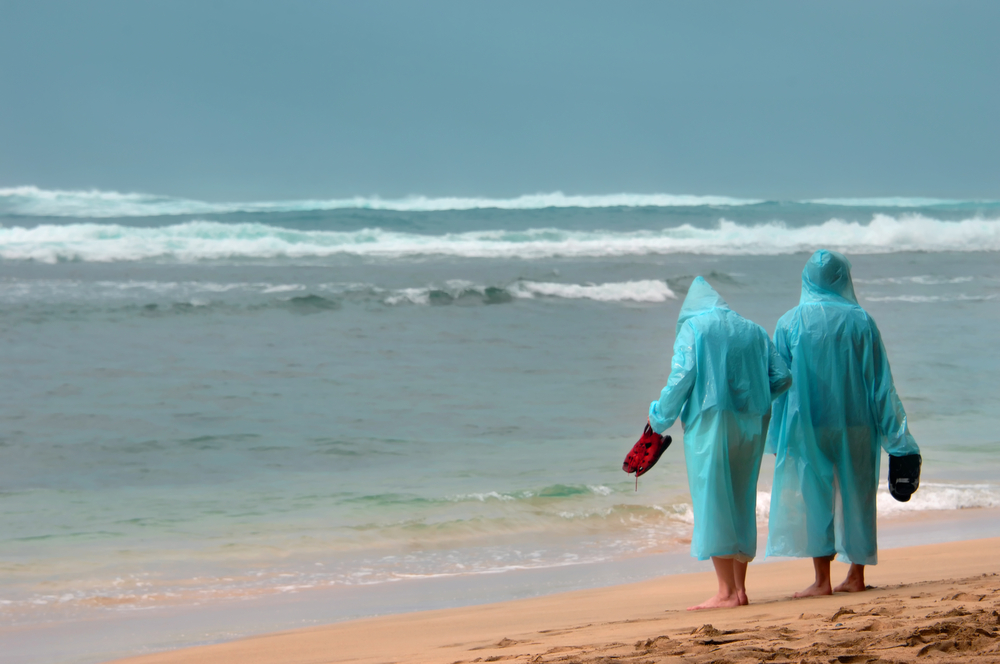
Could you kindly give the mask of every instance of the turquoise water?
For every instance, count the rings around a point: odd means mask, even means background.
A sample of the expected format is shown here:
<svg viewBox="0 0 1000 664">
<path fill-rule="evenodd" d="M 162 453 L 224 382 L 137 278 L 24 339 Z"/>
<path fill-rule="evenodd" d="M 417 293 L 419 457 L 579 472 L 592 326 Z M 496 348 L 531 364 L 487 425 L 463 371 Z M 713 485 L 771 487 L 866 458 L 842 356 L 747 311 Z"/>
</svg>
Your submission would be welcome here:
<svg viewBox="0 0 1000 664">
<path fill-rule="evenodd" d="M 473 584 L 504 572 L 614 563 L 642 554 L 683 554 L 690 534 L 691 514 L 679 443 L 636 485 L 619 469 L 667 375 L 677 311 L 691 278 L 700 273 L 741 313 L 771 330 L 779 316 L 798 302 L 800 268 L 811 251 L 823 245 L 850 254 L 859 299 L 881 327 L 902 399 L 925 459 L 923 486 L 905 506 L 880 495 L 880 517 L 885 524 L 908 523 L 901 517 L 1000 506 L 995 330 L 1000 322 L 1000 205 L 989 202 L 871 200 L 790 203 L 694 197 L 529 197 L 507 201 L 452 199 L 313 201 L 229 205 L 94 192 L 51 192 L 22 188 L 0 191 L 0 345 L 4 369 L 0 389 L 0 623 L 22 626 L 299 593 L 311 589 L 376 589 L 406 579 L 462 578 Z M 769 477 L 765 463 L 757 512 L 765 523 Z"/>
</svg>

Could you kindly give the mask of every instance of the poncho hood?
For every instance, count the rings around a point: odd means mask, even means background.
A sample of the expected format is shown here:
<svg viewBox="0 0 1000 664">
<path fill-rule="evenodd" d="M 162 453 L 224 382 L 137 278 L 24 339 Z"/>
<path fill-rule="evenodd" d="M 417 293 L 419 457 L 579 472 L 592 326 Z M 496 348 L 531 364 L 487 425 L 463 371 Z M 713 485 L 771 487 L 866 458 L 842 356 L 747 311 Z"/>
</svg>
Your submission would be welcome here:
<svg viewBox="0 0 1000 664">
<path fill-rule="evenodd" d="M 702 276 L 696 276 L 690 287 L 680 310 L 677 325 L 677 334 L 686 321 L 694 317 L 708 312 L 715 308 L 730 310 L 729 306 Z"/>
<path fill-rule="evenodd" d="M 815 252 L 803 268 L 800 304 L 820 302 L 832 302 L 858 305 L 850 272 L 851 264 L 845 256 L 837 252 L 822 249 Z"/>
</svg>

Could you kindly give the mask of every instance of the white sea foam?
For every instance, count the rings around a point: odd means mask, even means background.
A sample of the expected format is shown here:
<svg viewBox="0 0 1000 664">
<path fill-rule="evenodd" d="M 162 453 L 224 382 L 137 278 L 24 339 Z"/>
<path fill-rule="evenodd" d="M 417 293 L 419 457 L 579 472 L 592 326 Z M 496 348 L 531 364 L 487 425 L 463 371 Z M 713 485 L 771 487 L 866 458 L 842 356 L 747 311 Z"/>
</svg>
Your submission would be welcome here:
<svg viewBox="0 0 1000 664">
<path fill-rule="evenodd" d="M 664 281 L 654 280 L 585 284 L 520 281 L 504 286 L 491 286 L 466 280 L 449 280 L 439 285 L 391 289 L 368 283 L 322 283 L 310 285 L 294 283 L 246 282 L 219 282 L 131 280 L 127 281 L 35 280 L 7 279 L 0 290 L 0 302 L 17 303 L 44 301 L 55 302 L 98 301 L 148 303 L 150 298 L 165 298 L 175 301 L 198 299 L 203 302 L 207 299 L 226 303 L 228 297 L 242 298 L 263 296 L 270 300 L 283 294 L 312 292 L 335 298 L 370 299 L 393 305 L 407 304 L 426 305 L 431 303 L 432 293 L 440 293 L 455 299 L 468 295 L 474 298 L 487 299 L 490 293 L 519 298 L 588 299 L 605 302 L 660 302 L 677 297 Z"/>
<path fill-rule="evenodd" d="M 94 190 L 46 190 L 31 186 L 0 188 L 0 214 L 31 216 L 102 218 L 196 214 L 221 214 L 237 212 L 289 212 L 352 209 L 421 212 L 482 209 L 525 210 L 551 208 L 663 207 L 739 206 L 755 204 L 763 201 L 720 196 L 649 194 L 566 195 L 561 192 L 540 193 L 509 198 L 411 196 L 398 199 L 384 199 L 377 197 L 353 197 L 338 199 L 310 199 L 304 200 L 215 203 L 156 195 Z"/>
<path fill-rule="evenodd" d="M 871 295 L 867 295 L 863 297 L 864 300 L 874 302 L 894 302 L 919 303 L 964 302 L 973 302 L 995 300 L 998 296 L 995 294 L 979 295 L 971 295 L 960 293 L 955 294 L 941 295 L 899 295 L 893 296 Z"/>
<path fill-rule="evenodd" d="M 894 500 L 886 489 L 880 489 L 877 495 L 877 511 L 880 516 L 896 516 L 908 513 L 931 511 L 948 511 L 968 509 L 1000 508 L 1000 486 L 992 484 L 955 484 L 923 482 L 918 490 L 907 503 Z M 758 491 L 757 496 L 757 517 L 759 521 L 766 521 L 769 515 L 770 501 L 770 491 Z"/>
<path fill-rule="evenodd" d="M 812 204 L 852 207 L 877 207 L 900 208 L 914 208 L 940 206 L 951 206 L 975 204 L 992 205 L 997 201 L 983 200 L 970 200 L 948 199 L 913 197 L 872 197 L 870 198 L 824 198 L 805 201 Z"/>
<path fill-rule="evenodd" d="M 277 293 L 302 291 L 306 289 L 305 286 L 298 284 L 286 284 L 282 285 L 276 285 L 265 288 L 262 292 L 266 294 Z"/>
<path fill-rule="evenodd" d="M 473 500 L 481 502 L 485 502 L 489 500 L 495 500 L 503 502 L 515 501 L 519 498 L 515 495 L 509 494 L 502 494 L 495 491 L 487 492 L 467 494 L 463 494 L 452 496 L 446 499 L 452 502 L 461 502 Z"/>
<path fill-rule="evenodd" d="M 971 276 L 949 277 L 943 277 L 928 275 L 918 275 L 916 276 L 894 277 L 875 278 L 871 279 L 853 278 L 853 283 L 858 284 L 885 285 L 889 284 L 896 285 L 912 284 L 921 285 L 946 285 L 971 282 L 975 278 Z"/>
<path fill-rule="evenodd" d="M 511 296 L 523 299 L 543 297 L 559 299 L 587 299 L 605 302 L 644 302 L 655 303 L 677 298 L 665 282 L 657 280 L 644 280 L 595 284 L 554 283 L 520 280 L 503 288 Z M 391 291 L 383 298 L 386 304 L 394 305 L 407 303 L 422 305 L 430 304 L 432 292 L 444 293 L 454 298 L 467 294 L 486 296 L 487 286 L 467 281 L 453 280 L 447 282 L 441 287 L 430 286 L 418 288 L 407 288 Z"/>
<path fill-rule="evenodd" d="M 770 491 L 765 492 L 761 491 L 757 491 L 756 511 L 757 521 L 766 521 L 769 515 L 770 501 L 771 496 Z"/>
<path fill-rule="evenodd" d="M 412 288 L 398 289 L 384 299 L 386 304 L 394 305 L 406 303 L 425 305 L 430 303 L 430 296 L 431 288 Z"/>
<path fill-rule="evenodd" d="M 149 217 L 174 215 L 321 211 L 343 209 L 361 209 L 414 212 L 484 209 L 526 210 L 551 208 L 674 207 L 742 206 L 766 203 L 765 199 L 711 195 L 647 194 L 625 193 L 586 195 L 568 195 L 558 191 L 524 195 L 508 198 L 470 197 L 434 197 L 415 195 L 392 199 L 375 196 L 356 196 L 343 198 L 267 201 L 213 202 L 151 194 L 95 190 L 49 190 L 30 186 L 0 188 L 0 215 L 96 218 Z M 823 198 L 800 201 L 807 204 L 846 207 L 895 208 L 955 207 L 962 206 L 996 207 L 1000 202 L 991 200 L 967 200 L 913 197 L 875 197 L 871 198 Z"/>
<path fill-rule="evenodd" d="M 692 526 L 694 522 L 694 517 L 693 506 L 688 503 L 680 503 L 671 505 L 670 510 L 663 510 L 667 517 Z"/>
<path fill-rule="evenodd" d="M 428 235 L 369 229 L 347 232 L 294 230 L 253 223 L 228 224 L 203 220 L 154 228 L 140 228 L 111 224 L 86 223 L 80 224 L 0 227 L 0 258 L 8 260 L 34 260 L 44 262 L 67 260 L 103 262 L 153 260 L 191 261 L 236 259 L 317 258 L 341 255 L 370 257 L 403 258 L 434 255 L 473 258 L 537 259 L 555 257 L 603 257 L 687 253 L 713 255 L 772 255 L 810 252 L 821 246 L 857 254 L 914 251 L 1000 251 L 1000 219 L 973 218 L 960 221 L 942 221 L 918 215 L 895 217 L 879 214 L 867 224 L 832 219 L 819 225 L 791 228 L 777 222 L 747 227 L 724 219 L 715 228 L 697 228 L 687 224 L 655 231 L 572 231 L 556 229 L 500 230 Z"/>
<path fill-rule="evenodd" d="M 953 484 L 924 482 L 907 503 L 898 502 L 885 490 L 880 490 L 877 497 L 879 514 L 892 515 L 913 512 L 944 510 L 956 510 L 1000 507 L 1000 486 L 989 484 Z"/>
<path fill-rule="evenodd" d="M 573 284 L 525 281 L 521 280 L 507 289 L 515 296 L 522 298 L 532 298 L 540 296 L 574 299 L 588 299 L 607 302 L 612 301 L 660 302 L 676 298 L 676 294 L 661 280 L 643 280 L 597 284 Z"/>
<path fill-rule="evenodd" d="M 9 302 L 46 300 L 51 301 L 75 301 L 92 299 L 103 300 L 121 300 L 133 298 L 161 297 L 179 299 L 201 295 L 217 296 L 231 293 L 267 295 L 308 290 L 308 286 L 301 284 L 276 284 L 264 282 L 159 281 L 145 280 L 112 281 L 102 280 L 93 282 L 71 279 L 9 279 L 3 281 L 3 287 L 0 291 L 0 301 Z M 316 290 L 343 293 L 356 289 L 358 285 L 351 283 L 326 283 L 315 286 Z"/>
</svg>

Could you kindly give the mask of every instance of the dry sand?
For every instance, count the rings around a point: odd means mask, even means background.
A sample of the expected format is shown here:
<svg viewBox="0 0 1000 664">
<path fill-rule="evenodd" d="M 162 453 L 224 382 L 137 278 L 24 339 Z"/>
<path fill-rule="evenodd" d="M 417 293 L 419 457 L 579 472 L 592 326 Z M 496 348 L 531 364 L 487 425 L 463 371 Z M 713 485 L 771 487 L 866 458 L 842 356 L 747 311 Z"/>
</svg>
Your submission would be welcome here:
<svg viewBox="0 0 1000 664">
<path fill-rule="evenodd" d="M 630 664 L 657 662 L 728 663 L 775 662 L 1000 662 L 1000 538 L 884 550 L 878 566 L 868 568 L 867 581 L 872 588 L 864 592 L 795 600 L 789 595 L 812 582 L 812 567 L 809 559 L 751 565 L 748 581 L 750 607 L 691 612 L 683 610 L 715 593 L 713 572 L 659 578 L 646 582 L 480 606 L 381 617 L 266 635 L 220 644 L 118 660 L 118 664 L 322 664 L 338 662 L 377 664 L 396 662 L 451 664 L 470 662 L 619 662 Z M 834 562 L 835 581 L 845 574 L 847 566 Z"/>
</svg>

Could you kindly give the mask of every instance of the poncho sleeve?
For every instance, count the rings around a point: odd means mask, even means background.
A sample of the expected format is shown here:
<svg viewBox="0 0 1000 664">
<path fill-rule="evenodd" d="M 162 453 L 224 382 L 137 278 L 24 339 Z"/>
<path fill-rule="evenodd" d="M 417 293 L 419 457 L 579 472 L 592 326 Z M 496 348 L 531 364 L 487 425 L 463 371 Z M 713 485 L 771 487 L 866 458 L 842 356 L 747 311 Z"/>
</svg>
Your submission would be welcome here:
<svg viewBox="0 0 1000 664">
<path fill-rule="evenodd" d="M 773 347 L 778 359 L 782 361 L 788 372 L 788 388 L 792 381 L 790 368 L 793 364 L 788 339 L 788 332 L 784 317 L 778 324 L 775 330 Z M 788 406 L 788 400 L 787 387 L 776 395 L 772 392 L 772 397 L 776 397 L 771 412 L 771 422 L 784 422 L 785 412 Z M 765 454 L 776 454 L 781 427 L 769 427 L 765 445 Z M 775 388 L 772 381 L 772 390 Z M 769 376 L 771 371 L 769 364 Z"/>
<path fill-rule="evenodd" d="M 770 395 L 772 400 L 789 390 L 792 384 L 792 376 L 787 362 L 780 356 L 774 343 L 773 344 L 769 338 L 767 342 L 769 355 L 768 360 L 768 372 L 770 388 Z"/>
<path fill-rule="evenodd" d="M 919 453 L 919 448 L 913 437 L 909 432 L 906 413 L 895 389 L 887 354 L 879 331 L 873 320 L 869 317 L 873 349 L 874 381 L 872 397 L 872 408 L 879 430 L 881 446 L 891 456 L 902 456 Z"/>
<path fill-rule="evenodd" d="M 683 407 L 690 395 L 696 379 L 695 331 L 693 324 L 685 323 L 681 328 L 674 343 L 671 373 L 658 401 L 652 401 L 649 410 L 649 422 L 654 431 L 661 434 L 672 426 L 681 413 Z"/>
</svg>

